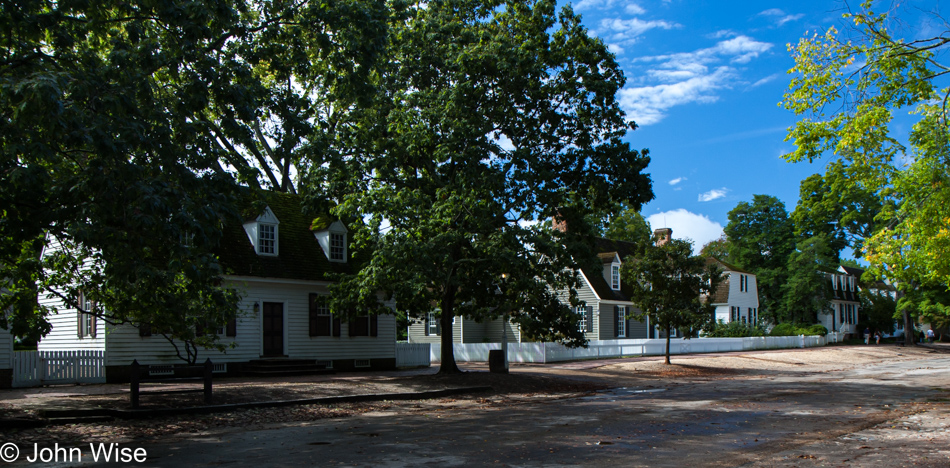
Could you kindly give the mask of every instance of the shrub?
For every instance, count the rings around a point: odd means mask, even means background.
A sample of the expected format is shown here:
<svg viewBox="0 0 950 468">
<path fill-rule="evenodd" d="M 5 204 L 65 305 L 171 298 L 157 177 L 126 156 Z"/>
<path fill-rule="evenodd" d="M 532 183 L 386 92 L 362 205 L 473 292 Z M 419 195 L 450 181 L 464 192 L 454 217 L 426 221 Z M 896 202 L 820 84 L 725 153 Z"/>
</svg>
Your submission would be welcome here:
<svg viewBox="0 0 950 468">
<path fill-rule="evenodd" d="M 782 323 L 775 326 L 770 332 L 770 336 L 786 336 L 809 335 L 825 335 L 828 333 L 827 328 L 822 325 L 818 324 L 807 325 L 801 324 Z"/>
<path fill-rule="evenodd" d="M 720 319 L 710 330 L 702 332 L 704 337 L 740 337 L 765 336 L 765 330 L 761 327 L 740 322 L 735 322 L 725 323 Z"/>
</svg>

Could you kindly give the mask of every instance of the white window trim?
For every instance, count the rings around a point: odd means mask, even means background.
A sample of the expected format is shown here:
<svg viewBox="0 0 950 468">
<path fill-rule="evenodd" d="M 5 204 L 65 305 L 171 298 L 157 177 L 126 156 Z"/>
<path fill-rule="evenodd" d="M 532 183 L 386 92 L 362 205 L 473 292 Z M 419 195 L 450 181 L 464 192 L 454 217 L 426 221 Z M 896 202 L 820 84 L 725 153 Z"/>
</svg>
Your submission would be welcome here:
<svg viewBox="0 0 950 468">
<path fill-rule="evenodd" d="M 614 262 L 611 266 L 611 290 L 621 290 L 620 265 Z"/>
<path fill-rule="evenodd" d="M 427 318 L 428 316 L 428 321 L 427 328 L 428 336 L 440 336 L 438 325 L 439 327 L 438 319 L 435 314 L 435 312 L 429 312 Z"/>
<path fill-rule="evenodd" d="M 586 307 L 582 306 L 574 307 L 574 312 L 580 315 L 581 318 L 578 322 L 578 328 L 581 333 L 586 333 L 587 329 L 587 313 Z"/>
<path fill-rule="evenodd" d="M 626 323 L 626 318 L 628 311 L 627 306 L 615 306 L 618 307 L 618 314 L 616 328 L 617 326 L 617 338 L 623 338 L 627 336 Z"/>
<path fill-rule="evenodd" d="M 330 231 L 329 236 L 329 260 L 335 262 L 345 262 L 347 257 L 346 238 L 346 233 L 342 232 Z M 339 247 L 340 251 L 339 252 L 340 255 L 338 259 L 334 255 L 334 251 L 335 247 L 334 242 L 334 237 L 337 237 L 341 244 Z"/>
</svg>

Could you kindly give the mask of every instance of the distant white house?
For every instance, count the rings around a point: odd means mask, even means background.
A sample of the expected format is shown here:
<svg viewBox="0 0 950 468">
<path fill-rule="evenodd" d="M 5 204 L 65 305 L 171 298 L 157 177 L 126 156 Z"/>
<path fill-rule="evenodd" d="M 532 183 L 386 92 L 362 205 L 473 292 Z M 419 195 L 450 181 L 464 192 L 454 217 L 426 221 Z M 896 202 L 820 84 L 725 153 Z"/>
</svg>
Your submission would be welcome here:
<svg viewBox="0 0 950 468">
<path fill-rule="evenodd" d="M 757 291 L 757 280 L 755 275 L 718 259 L 711 258 L 707 261 L 717 264 L 723 270 L 724 278 L 717 289 L 711 297 L 711 304 L 715 306 L 715 321 L 724 323 L 737 322 L 752 324 L 757 324 L 759 303 Z"/>
<path fill-rule="evenodd" d="M 344 323 L 317 300 L 328 293 L 332 274 L 349 272 L 351 268 L 346 227 L 338 221 L 311 230 L 312 219 L 303 215 L 299 196 L 280 193 L 264 193 L 266 206 L 262 211 L 250 214 L 241 225 L 226 226 L 218 255 L 226 274 L 222 278 L 225 286 L 233 287 L 242 293 L 237 319 L 220 330 L 223 343 L 238 345 L 224 353 L 208 349 L 199 351 L 199 362 L 210 357 L 214 363 L 226 363 L 228 373 L 239 372 L 244 364 L 264 358 L 311 360 L 339 370 L 362 368 L 395 369 L 395 319 L 394 315 L 364 316 Z M 106 377 L 109 382 L 127 379 L 130 363 L 135 360 L 142 364 L 182 364 L 171 344 L 148 326 L 112 325 L 64 305 L 60 300 L 42 296 L 39 301 L 59 312 L 50 316 L 52 331 L 38 343 L 39 351 L 68 350 L 106 350 Z M 7 348 L 0 333 L 0 369 Z"/>
<path fill-rule="evenodd" d="M 857 329 L 860 308 L 859 289 L 859 281 L 864 270 L 844 266 L 840 266 L 837 270 L 828 271 L 824 272 L 830 287 L 830 309 L 818 312 L 819 323 L 827 328 L 829 332 L 842 334 L 846 336 L 858 336 L 862 332 Z"/>
</svg>

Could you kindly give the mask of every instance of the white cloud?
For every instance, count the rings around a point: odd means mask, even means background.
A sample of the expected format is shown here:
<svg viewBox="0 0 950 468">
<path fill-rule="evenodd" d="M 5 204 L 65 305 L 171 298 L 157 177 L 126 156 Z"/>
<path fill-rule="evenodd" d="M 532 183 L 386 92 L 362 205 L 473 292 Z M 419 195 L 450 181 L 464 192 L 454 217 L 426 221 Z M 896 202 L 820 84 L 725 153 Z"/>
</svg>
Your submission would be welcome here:
<svg viewBox="0 0 950 468">
<path fill-rule="evenodd" d="M 625 49 L 616 44 L 608 44 L 608 50 L 612 53 L 616 55 L 620 55 L 624 53 Z"/>
<path fill-rule="evenodd" d="M 728 86 L 733 74 L 733 69 L 726 67 L 720 67 L 711 74 L 694 77 L 677 83 L 635 88 L 626 88 L 619 91 L 619 102 L 626 113 L 628 119 L 635 121 L 639 125 L 648 125 L 656 123 L 663 119 L 667 110 L 675 106 L 694 102 L 703 103 L 713 103 L 719 98 L 709 92 Z"/>
<path fill-rule="evenodd" d="M 683 181 L 687 180 L 687 178 L 685 177 L 679 177 L 669 181 L 669 185 L 674 185 L 678 184 Z"/>
<path fill-rule="evenodd" d="M 634 18 L 626 20 L 615 18 L 602 20 L 596 32 L 606 42 L 622 45 L 629 45 L 635 43 L 640 35 L 652 29 L 671 29 L 679 27 L 678 24 L 661 20 L 642 20 L 638 18 Z"/>
<path fill-rule="evenodd" d="M 729 189 L 724 188 L 720 189 L 714 189 L 699 195 L 698 201 L 705 202 L 714 200 L 725 197 Z"/>
<path fill-rule="evenodd" d="M 781 75 L 777 74 L 773 74 L 758 80 L 750 86 L 753 88 L 760 86 L 769 82 L 773 81 L 779 77 Z"/>
<path fill-rule="evenodd" d="M 795 21 L 804 17 L 804 14 L 786 14 L 782 9 L 772 8 L 763 11 L 758 14 L 758 16 L 764 16 L 773 18 L 777 26 L 781 26 L 788 22 Z"/>
<path fill-rule="evenodd" d="M 739 69 L 724 63 L 745 64 L 772 48 L 773 44 L 754 40 L 747 36 L 739 35 L 717 42 L 714 46 L 690 52 L 637 58 L 635 62 L 655 65 L 644 73 L 648 79 L 660 83 L 650 86 L 632 87 L 621 90 L 619 100 L 629 119 L 635 121 L 640 125 L 648 125 L 661 121 L 670 107 L 692 103 L 711 103 L 719 99 L 714 91 L 733 87 L 739 76 Z"/>
<path fill-rule="evenodd" d="M 639 5 L 635 3 L 630 3 L 625 6 L 625 10 L 628 14 L 635 15 L 640 15 L 646 13 L 646 10 Z"/>
<path fill-rule="evenodd" d="M 621 0 L 581 0 L 574 5 L 574 8 L 579 11 L 586 10 L 601 10 L 612 9 L 619 4 L 623 5 L 626 12 L 633 15 L 639 15 L 645 13 L 647 11 L 638 4 L 634 2 L 624 2 Z"/>
<path fill-rule="evenodd" d="M 693 241 L 693 252 L 697 255 L 705 244 L 722 236 L 723 232 L 722 225 L 711 220 L 707 216 L 690 212 L 684 209 L 679 209 L 650 215 L 647 220 L 653 228 L 667 227 L 673 230 L 673 238 L 682 239 L 689 239 Z"/>
</svg>

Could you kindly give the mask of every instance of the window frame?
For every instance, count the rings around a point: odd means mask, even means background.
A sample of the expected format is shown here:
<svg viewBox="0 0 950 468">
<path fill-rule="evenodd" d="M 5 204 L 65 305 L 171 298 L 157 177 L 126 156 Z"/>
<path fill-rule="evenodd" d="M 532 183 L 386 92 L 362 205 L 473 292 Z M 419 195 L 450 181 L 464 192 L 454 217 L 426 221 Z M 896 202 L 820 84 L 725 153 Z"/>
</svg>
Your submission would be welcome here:
<svg viewBox="0 0 950 468">
<path fill-rule="evenodd" d="M 258 223 L 257 242 L 257 253 L 261 255 L 265 255 L 278 256 L 278 233 L 279 225 L 272 223 Z M 270 229 L 273 237 L 271 238 L 265 237 L 265 231 Z M 267 251 L 266 246 L 273 251 Z"/>
<path fill-rule="evenodd" d="M 616 331 L 615 335 L 619 338 L 625 338 L 627 335 L 626 323 L 627 319 L 628 307 L 629 306 L 621 305 L 616 306 L 616 324 L 615 322 Z"/>
<path fill-rule="evenodd" d="M 346 262 L 346 233 L 334 232 L 330 231 L 329 234 L 329 260 L 333 261 L 342 262 Z"/>
<path fill-rule="evenodd" d="M 611 266 L 611 289 L 618 291 L 621 289 L 620 265 L 614 262 Z"/>
</svg>

